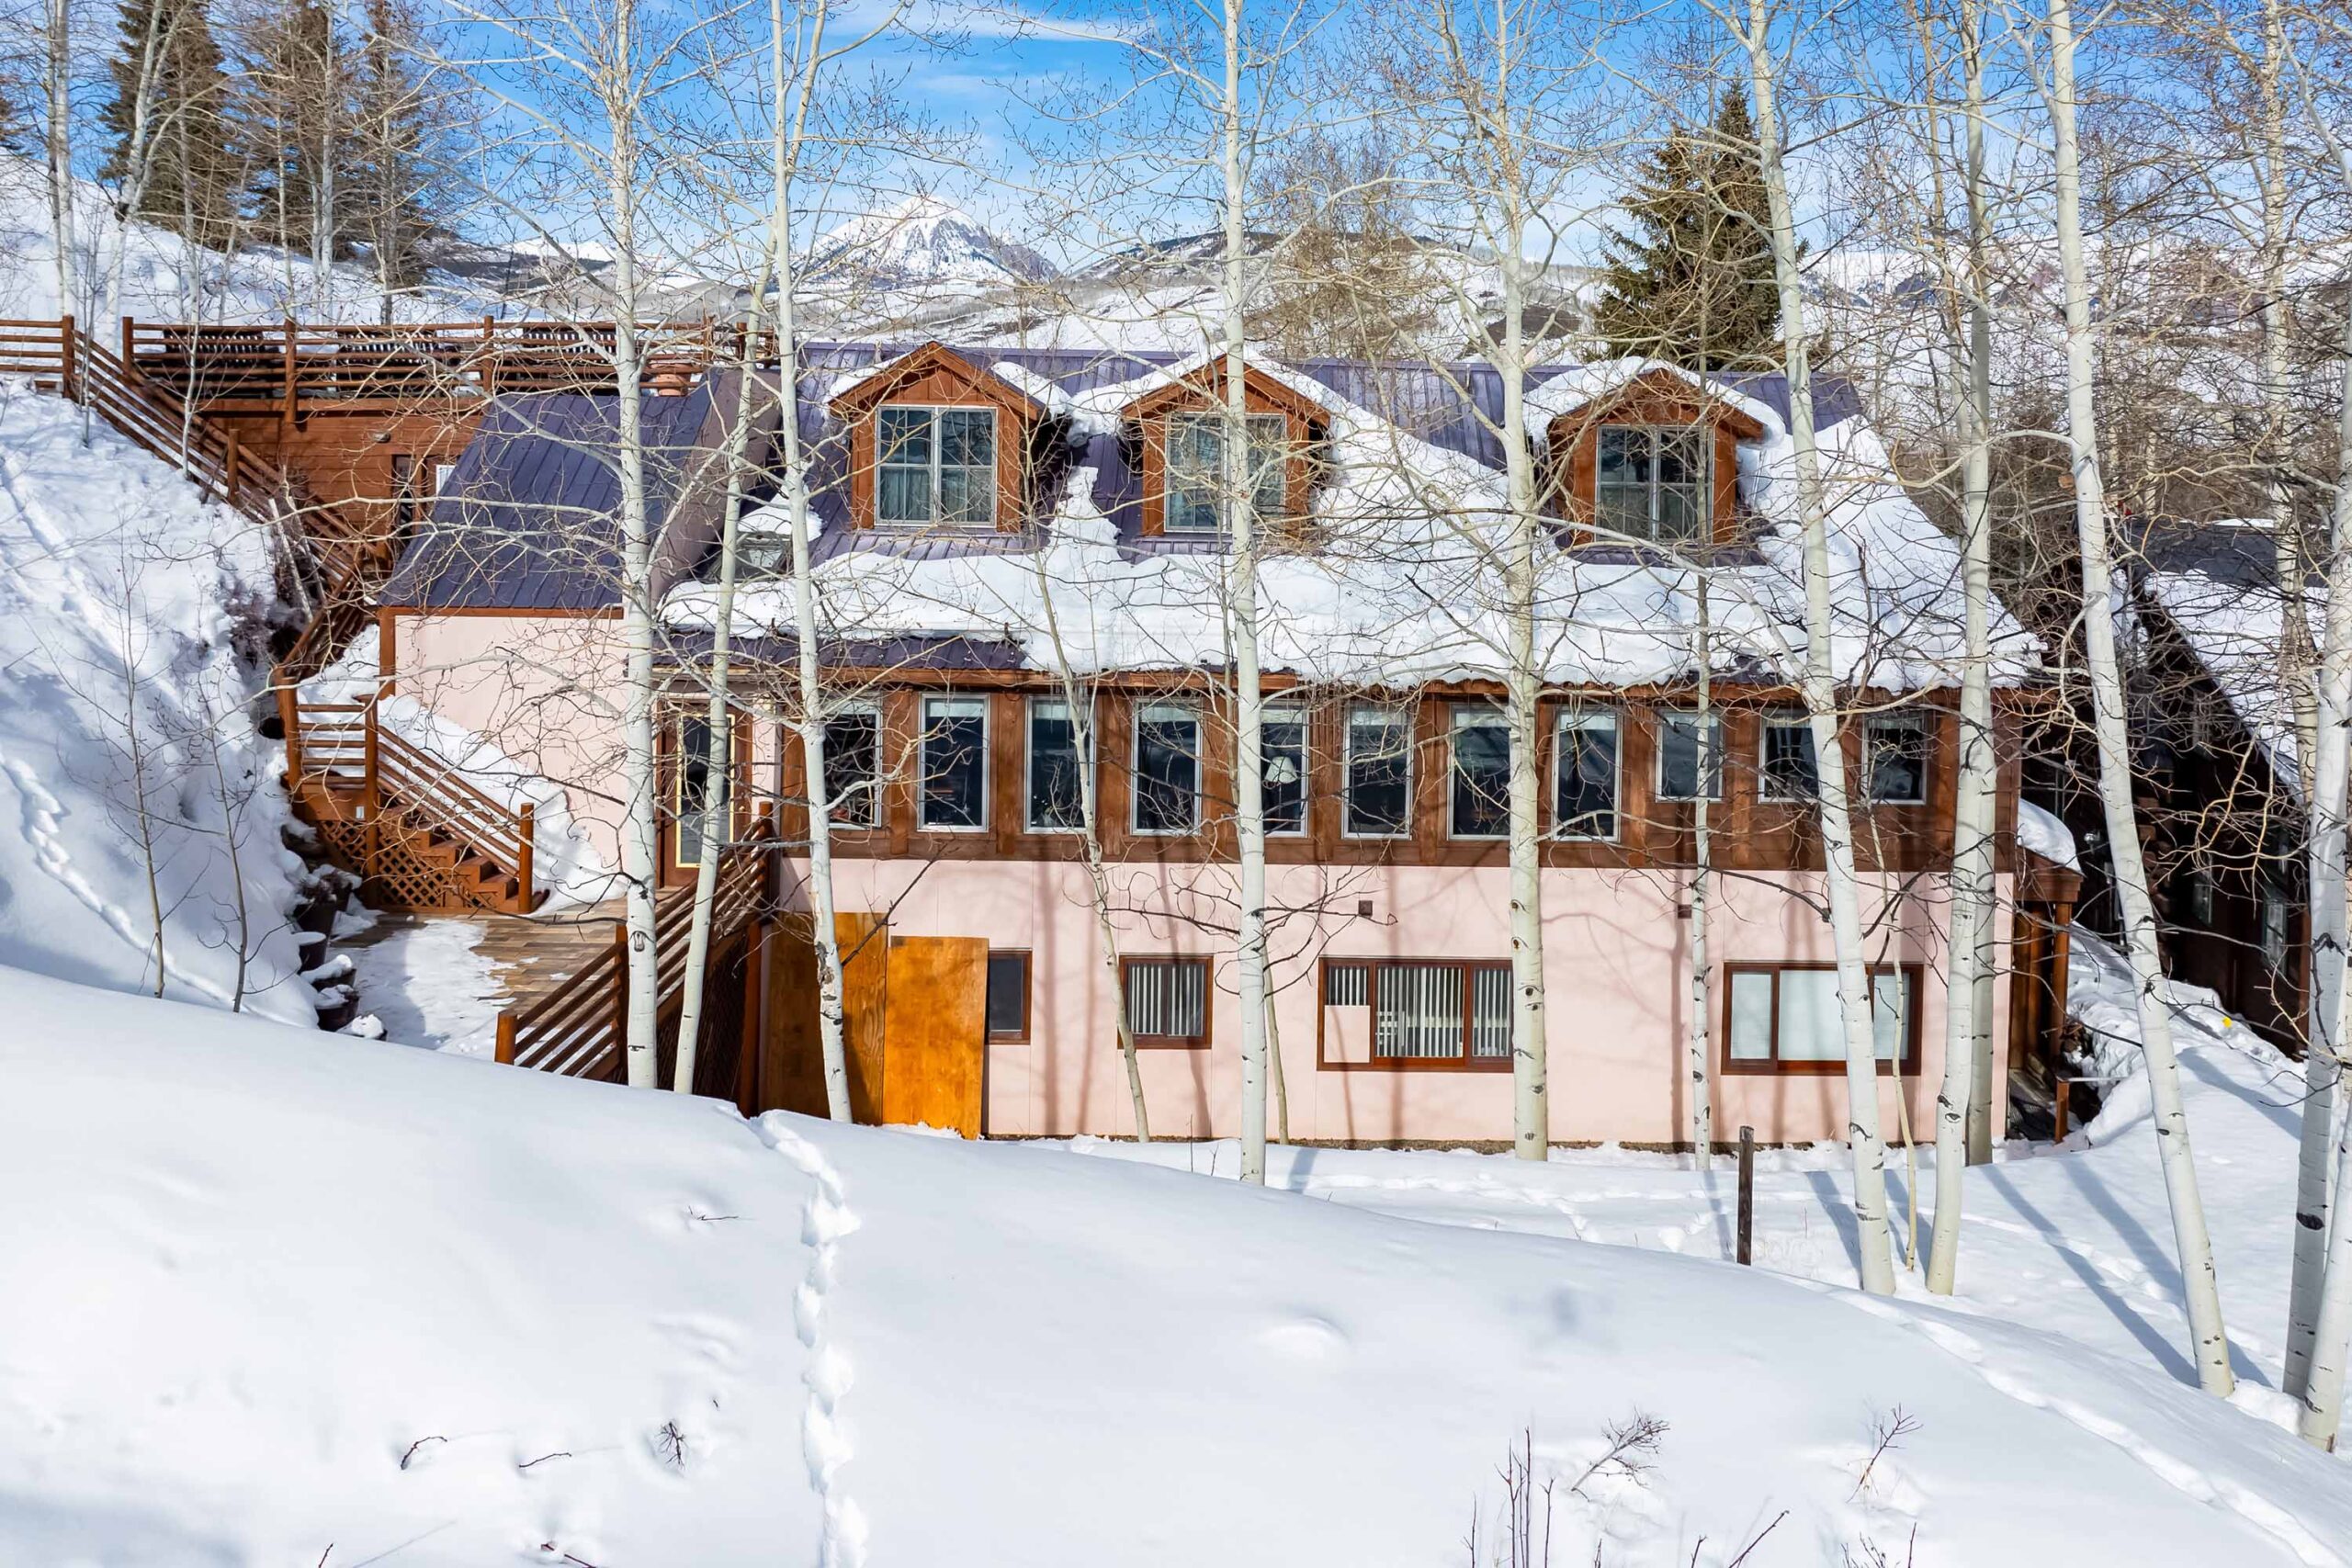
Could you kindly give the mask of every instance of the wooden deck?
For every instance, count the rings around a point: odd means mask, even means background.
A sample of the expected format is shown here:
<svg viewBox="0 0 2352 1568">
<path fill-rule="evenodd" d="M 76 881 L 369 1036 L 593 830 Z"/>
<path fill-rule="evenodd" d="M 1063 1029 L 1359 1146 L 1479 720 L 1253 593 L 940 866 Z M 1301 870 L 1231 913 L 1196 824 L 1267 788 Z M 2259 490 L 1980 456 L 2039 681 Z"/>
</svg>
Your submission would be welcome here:
<svg viewBox="0 0 2352 1568">
<path fill-rule="evenodd" d="M 606 904 L 526 917 L 488 912 L 447 913 L 379 911 L 375 923 L 367 930 L 334 939 L 335 951 L 360 951 L 430 924 L 461 920 L 477 927 L 481 933 L 475 951 L 490 959 L 503 996 L 493 999 L 497 1008 L 521 1008 L 547 995 L 600 952 L 612 946 L 623 923 L 622 905 L 616 900 Z"/>
</svg>

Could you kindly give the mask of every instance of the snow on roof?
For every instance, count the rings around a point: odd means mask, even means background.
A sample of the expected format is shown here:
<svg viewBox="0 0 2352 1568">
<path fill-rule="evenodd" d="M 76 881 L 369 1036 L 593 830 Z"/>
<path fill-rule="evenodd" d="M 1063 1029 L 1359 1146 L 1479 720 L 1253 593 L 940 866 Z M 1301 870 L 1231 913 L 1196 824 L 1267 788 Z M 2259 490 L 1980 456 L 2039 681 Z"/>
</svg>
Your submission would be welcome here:
<svg viewBox="0 0 2352 1568">
<path fill-rule="evenodd" d="M 2279 785 L 2299 796 L 2301 789 L 2291 689 L 2280 672 L 2285 600 L 2279 588 L 2274 543 L 2267 525 L 2231 521 L 2199 525 L 2171 524 L 2150 529 L 2138 549 L 2149 568 L 2142 575 L 2143 592 L 2172 623 L 2254 742 L 2261 748 Z M 2313 647 L 2319 643 L 2321 604 L 2315 594 L 2305 601 Z"/>
<path fill-rule="evenodd" d="M 1215 666 L 1226 661 L 1225 559 L 1207 541 L 1140 538 L 1133 525 L 1140 487 L 1112 427 L 1116 411 L 1207 362 L 1199 355 L 1162 362 L 1137 359 L 1134 375 L 1080 378 L 1071 391 L 1070 459 L 1043 525 L 1026 534 L 946 538 L 847 531 L 841 509 L 820 493 L 815 511 L 820 615 L 831 636 L 858 643 L 950 637 L 1003 642 L 1032 668 L 1088 671 Z M 1383 385 L 1252 356 L 1251 365 L 1329 412 L 1312 553 L 1275 550 L 1260 563 L 1260 618 L 1266 667 L 1317 682 L 1389 683 L 1493 678 L 1509 646 L 1496 570 L 1507 548 L 1505 476 L 1461 427 L 1493 419 L 1481 398 L 1459 400 L 1474 415 L 1439 425 L 1445 444 L 1417 434 L 1340 389 Z M 1839 678 L 1898 691 L 1953 683 L 1960 656 L 1959 551 L 1903 493 L 1879 440 L 1858 418 L 1842 417 L 1822 431 Z M 1566 684 L 1630 685 L 1687 677 L 1698 615 L 1693 573 L 1680 562 L 1634 548 L 1564 550 L 1545 547 L 1539 566 L 1540 655 L 1548 679 Z M 1705 388 L 1764 424 L 1767 438 L 1743 456 L 1743 486 L 1764 524 L 1755 546 L 1711 570 L 1709 617 L 1714 664 L 1728 678 L 1786 683 L 1804 661 L 1804 596 L 1794 526 L 1792 449 L 1771 402 L 1709 378 Z M 752 583 L 739 592 L 735 634 L 754 639 L 787 633 L 793 606 L 785 584 Z M 1629 360 L 1600 367 L 1549 367 L 1540 393 L 1568 407 L 1656 366 Z M 2005 611 L 1996 610 L 1996 682 L 2014 685 L 2037 667 L 2037 649 Z M 976 355 L 997 372 L 1072 387 L 1058 362 L 1085 355 Z M 680 629 L 710 626 L 712 589 L 688 581 L 669 596 L 666 617 Z M 780 516 L 760 515 L 753 527 L 786 526 Z"/>
</svg>

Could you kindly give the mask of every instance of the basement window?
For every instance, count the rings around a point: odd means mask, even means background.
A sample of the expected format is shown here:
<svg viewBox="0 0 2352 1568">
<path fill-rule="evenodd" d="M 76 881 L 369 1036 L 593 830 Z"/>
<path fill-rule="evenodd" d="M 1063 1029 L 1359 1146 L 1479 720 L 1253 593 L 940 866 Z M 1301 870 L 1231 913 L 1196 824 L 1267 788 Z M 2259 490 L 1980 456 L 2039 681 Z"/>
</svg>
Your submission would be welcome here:
<svg viewBox="0 0 2352 1568">
<path fill-rule="evenodd" d="M 1322 969 L 1318 1062 L 1326 1067 L 1407 1070 L 1436 1068 L 1508 1070 L 1510 1064 L 1511 971 L 1508 961 L 1330 959 Z"/>
<path fill-rule="evenodd" d="M 1163 958 L 1125 958 L 1122 964 L 1122 989 L 1129 1029 L 1137 1047 L 1204 1049 L 1209 1045 L 1208 998 L 1208 959 L 1197 955 Z"/>
<path fill-rule="evenodd" d="M 1736 1073 L 1840 1073 L 1846 1069 L 1846 1047 L 1836 967 L 1830 964 L 1727 965 L 1725 1070 Z M 1876 1058 L 1883 1072 L 1894 1069 L 1898 1058 L 1905 1073 L 1917 1070 L 1919 971 L 1918 965 L 1873 965 L 1869 974 Z"/>
</svg>

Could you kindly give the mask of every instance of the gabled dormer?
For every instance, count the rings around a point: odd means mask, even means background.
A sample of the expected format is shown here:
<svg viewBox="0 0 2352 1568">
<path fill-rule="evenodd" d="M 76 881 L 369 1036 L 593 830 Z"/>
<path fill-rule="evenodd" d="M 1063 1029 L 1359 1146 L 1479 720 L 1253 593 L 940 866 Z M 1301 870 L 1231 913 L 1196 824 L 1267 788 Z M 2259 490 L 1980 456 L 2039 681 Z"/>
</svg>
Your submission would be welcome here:
<svg viewBox="0 0 2352 1568">
<path fill-rule="evenodd" d="M 1030 454 L 1047 411 L 1023 390 L 937 343 L 930 343 L 875 371 L 832 399 L 830 408 L 850 436 L 849 507 L 853 528 L 1017 533 L 1030 510 Z"/>
<path fill-rule="evenodd" d="M 1121 410 L 1121 421 L 1140 436 L 1141 532 L 1146 536 L 1217 538 L 1230 532 L 1223 469 L 1226 374 L 1222 359 L 1182 376 L 1134 400 Z M 1302 525 L 1311 511 L 1314 454 L 1327 434 L 1327 415 L 1315 400 L 1255 367 L 1244 367 L 1243 393 L 1248 423 L 1250 486 L 1253 518 L 1271 532 L 1283 533 Z"/>
<path fill-rule="evenodd" d="M 1552 417 L 1546 428 L 1553 509 L 1569 526 L 1569 544 L 1631 541 L 1673 547 L 1702 544 L 1726 545 L 1739 540 L 1737 450 L 1740 443 L 1762 439 L 1766 428 L 1756 418 L 1674 371 L 1661 367 L 1642 372 L 1619 386 Z"/>
</svg>

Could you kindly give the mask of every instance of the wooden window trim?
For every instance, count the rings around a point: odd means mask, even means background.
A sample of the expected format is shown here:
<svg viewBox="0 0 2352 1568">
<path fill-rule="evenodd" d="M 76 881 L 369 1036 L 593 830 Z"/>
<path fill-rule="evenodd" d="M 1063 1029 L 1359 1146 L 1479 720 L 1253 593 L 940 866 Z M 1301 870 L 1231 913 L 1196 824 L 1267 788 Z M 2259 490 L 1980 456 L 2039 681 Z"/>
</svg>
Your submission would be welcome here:
<svg viewBox="0 0 2352 1568">
<path fill-rule="evenodd" d="M 991 947 L 987 954 L 987 964 L 991 964 L 999 958 L 1018 957 L 1021 961 L 1021 1021 L 1017 1031 L 987 1030 L 987 1039 L 989 1043 L 1025 1044 L 1032 1042 L 1034 1017 L 1035 964 L 1033 951 L 1026 949 L 1002 949 Z M 985 983 L 986 969 L 984 965 L 984 1014 L 986 1010 Z"/>
<path fill-rule="evenodd" d="M 1218 541 L 1230 537 L 1229 529 L 1170 531 L 1166 526 L 1168 415 L 1178 413 L 1216 413 L 1222 406 L 1224 374 L 1222 363 L 1202 368 L 1129 404 L 1121 418 L 1140 429 L 1142 497 L 1140 532 L 1143 536 Z M 1245 414 L 1280 414 L 1285 421 L 1284 437 L 1290 455 L 1286 463 L 1283 518 L 1268 521 L 1276 529 L 1301 526 L 1311 514 L 1313 448 L 1324 422 L 1321 409 L 1306 398 L 1253 367 L 1246 367 L 1243 377 Z"/>
<path fill-rule="evenodd" d="M 684 723 L 707 721 L 707 706 L 700 703 L 669 702 L 661 706 L 656 730 L 656 775 L 662 809 L 657 814 L 658 881 L 666 886 L 694 878 L 701 863 L 680 861 L 679 809 L 684 776 L 681 740 Z M 728 780 L 729 832 L 738 835 L 749 826 L 752 788 L 753 722 L 750 716 L 737 710 L 729 728 L 733 773 Z"/>
<path fill-rule="evenodd" d="M 1573 547 L 1623 542 L 1597 537 L 1593 525 L 1597 515 L 1598 431 L 1605 425 L 1703 426 L 1710 430 L 1711 531 L 1705 542 L 1720 547 L 1738 542 L 1737 453 L 1740 443 L 1760 441 L 1765 428 L 1757 420 L 1670 370 L 1646 371 L 1612 393 L 1560 414 L 1549 423 L 1546 444 L 1552 471 L 1551 505 L 1568 525 L 1566 543 Z"/>
<path fill-rule="evenodd" d="M 1206 954 L 1167 953 L 1163 954 L 1121 954 L 1120 988 L 1115 1001 L 1124 1020 L 1129 991 L 1129 975 L 1136 966 L 1177 964 L 1199 966 L 1203 976 L 1202 1031 L 1198 1036 L 1183 1036 L 1135 1033 L 1131 1036 L 1137 1050 L 1211 1050 L 1216 997 L 1212 962 Z"/>
<path fill-rule="evenodd" d="M 948 412 L 982 412 L 989 415 L 991 466 L 997 470 L 989 496 L 990 516 L 985 524 L 946 522 L 935 513 L 930 519 L 881 519 L 878 510 L 878 476 L 882 466 L 878 444 L 872 481 L 875 492 L 874 528 L 894 534 L 961 534 L 986 535 L 1001 532 L 1000 520 L 1005 500 L 1001 456 L 1004 433 L 1009 422 L 1002 408 L 991 401 L 944 402 L 892 398 L 876 406 L 873 418 L 877 422 L 885 412 L 913 411 L 933 415 L 931 474 L 934 509 L 941 499 L 944 444 L 939 433 L 938 416 Z"/>
<path fill-rule="evenodd" d="M 1513 1055 L 1510 1050 L 1496 1057 L 1476 1057 L 1470 1052 L 1472 1021 L 1475 1015 L 1475 970 L 1511 971 L 1510 960 L 1326 954 L 1319 959 L 1316 975 L 1317 1039 L 1317 1071 L 1396 1073 L 1440 1072 L 1507 1075 L 1512 1070 Z M 1329 970 L 1336 966 L 1394 967 L 1458 967 L 1464 970 L 1464 1000 L 1461 1055 L 1453 1057 L 1377 1057 L 1363 1062 L 1336 1062 L 1327 1056 L 1326 997 Z M 1366 981 L 1368 997 L 1374 981 L 1368 973 Z"/>
<path fill-rule="evenodd" d="M 1812 962 L 1767 963 L 1751 961 L 1728 963 L 1721 967 L 1720 1035 L 1717 1055 L 1721 1071 L 1731 1076 L 1787 1077 L 1839 1076 L 1848 1070 L 1843 1057 L 1830 1060 L 1785 1062 L 1779 1057 L 1778 975 L 1786 972 L 1835 972 L 1836 963 Z M 1764 1060 L 1735 1060 L 1732 1055 L 1732 1023 L 1733 976 L 1744 973 L 1760 973 L 1773 976 L 1771 1012 L 1772 1029 L 1772 1056 Z M 1905 1040 L 1897 1060 L 1876 1063 L 1880 1077 L 1916 1076 L 1919 1073 L 1924 996 L 1925 964 L 1906 962 L 1868 965 L 1866 984 L 1885 974 L 1899 973 L 1906 978 Z"/>
<path fill-rule="evenodd" d="M 1030 440 L 1047 414 L 1044 406 L 1012 384 L 933 341 L 879 367 L 832 400 L 829 412 L 848 432 L 849 456 L 848 486 L 852 528 L 913 536 L 925 532 L 958 536 L 1021 532 L 1027 517 Z M 886 405 L 939 408 L 991 407 L 997 410 L 996 433 L 997 492 L 993 529 L 878 524 L 877 513 L 877 410 Z"/>
</svg>

